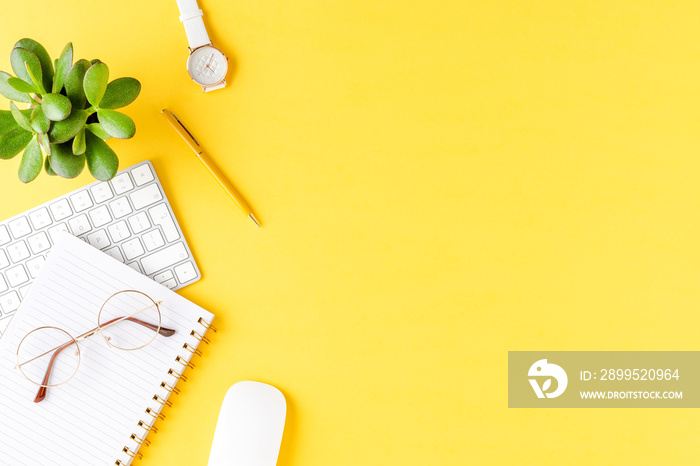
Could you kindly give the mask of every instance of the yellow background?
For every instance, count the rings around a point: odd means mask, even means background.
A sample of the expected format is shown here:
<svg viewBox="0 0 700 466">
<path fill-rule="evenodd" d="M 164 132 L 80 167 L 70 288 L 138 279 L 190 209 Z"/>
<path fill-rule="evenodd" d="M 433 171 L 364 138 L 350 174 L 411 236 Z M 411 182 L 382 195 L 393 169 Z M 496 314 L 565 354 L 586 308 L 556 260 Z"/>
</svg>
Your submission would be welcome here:
<svg viewBox="0 0 700 466">
<path fill-rule="evenodd" d="M 55 56 L 71 40 L 79 57 L 103 59 L 115 76 L 135 76 L 144 84 L 140 98 L 125 111 L 135 119 L 138 133 L 132 141 L 111 141 L 123 168 L 144 159 L 152 160 L 204 276 L 180 293 L 216 313 L 219 331 L 190 375 L 140 465 L 206 465 L 220 404 L 227 387 L 242 379 L 272 383 L 286 394 L 289 410 L 279 465 L 688 464 L 697 456 L 697 412 L 693 410 L 511 410 L 507 409 L 507 350 L 694 350 L 698 341 L 700 282 L 700 137 L 699 4 L 691 1 L 426 1 L 371 0 L 278 2 L 201 0 L 210 36 L 234 63 L 227 89 L 204 95 L 186 74 L 187 43 L 174 0 L 68 1 L 4 2 L 0 31 L 0 69 L 8 70 L 11 46 L 22 37 L 36 38 Z M 74 181 L 42 177 L 25 187 L 16 178 L 18 159 L 0 162 L 0 217 L 6 218 L 90 182 L 87 172 Z M 179 114 L 252 205 L 265 227 L 259 231 L 240 213 L 158 113 L 164 106 Z"/>
</svg>

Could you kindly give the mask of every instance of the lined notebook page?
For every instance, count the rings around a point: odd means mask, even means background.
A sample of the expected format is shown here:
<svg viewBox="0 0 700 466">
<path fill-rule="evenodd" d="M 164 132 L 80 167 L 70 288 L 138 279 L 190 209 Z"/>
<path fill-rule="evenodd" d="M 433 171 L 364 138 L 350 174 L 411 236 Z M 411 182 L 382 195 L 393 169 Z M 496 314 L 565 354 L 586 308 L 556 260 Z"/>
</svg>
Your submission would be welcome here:
<svg viewBox="0 0 700 466">
<path fill-rule="evenodd" d="M 137 452 L 138 444 L 130 438 L 133 433 L 145 438 L 146 430 L 138 425 L 140 420 L 150 425 L 156 419 L 145 411 L 149 407 L 155 416 L 162 406 L 152 398 L 157 395 L 166 400 L 170 393 L 160 386 L 163 381 L 173 387 L 179 380 L 168 372 L 170 368 L 181 374 L 184 366 L 175 358 L 188 361 L 192 353 L 183 348 L 184 343 L 195 349 L 200 341 L 190 333 L 194 330 L 203 336 L 205 328 L 198 322 L 200 318 L 209 325 L 214 315 L 76 238 L 66 235 L 52 250 L 40 275 L 33 285 L 0 341 L 0 465 L 114 465 L 117 460 L 128 465 L 132 458 L 122 450 L 126 447 Z M 110 347 L 99 334 L 80 342 L 82 362 L 74 378 L 64 385 L 49 388 L 47 398 L 38 404 L 33 402 L 38 389 L 15 369 L 17 345 L 26 334 L 37 327 L 52 326 L 62 328 L 75 337 L 97 326 L 97 316 L 102 303 L 115 292 L 131 289 L 140 291 L 161 302 L 162 326 L 176 330 L 172 337 L 157 336 L 151 344 L 137 351 L 124 351 Z"/>
</svg>

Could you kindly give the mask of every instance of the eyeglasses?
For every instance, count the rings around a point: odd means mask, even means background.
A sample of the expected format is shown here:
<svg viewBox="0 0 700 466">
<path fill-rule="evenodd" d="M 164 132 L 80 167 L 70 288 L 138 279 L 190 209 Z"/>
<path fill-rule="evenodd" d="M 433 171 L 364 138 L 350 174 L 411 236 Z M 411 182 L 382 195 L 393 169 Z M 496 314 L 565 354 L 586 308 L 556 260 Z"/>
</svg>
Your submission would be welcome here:
<svg viewBox="0 0 700 466">
<path fill-rule="evenodd" d="M 65 384 L 74 377 L 78 370 L 81 360 L 81 352 L 79 342 L 99 333 L 110 347 L 122 350 L 131 351 L 143 348 L 155 340 L 157 335 L 169 337 L 175 334 L 175 330 L 162 327 L 160 307 L 161 301 L 157 302 L 144 293 L 134 290 L 124 290 L 109 296 L 102 305 L 97 315 L 97 326 L 76 337 L 61 328 L 50 326 L 39 327 L 31 331 L 20 341 L 17 351 L 17 364 L 14 368 L 19 370 L 26 379 L 40 387 L 34 400 L 37 404 L 46 398 L 48 387 L 54 387 Z"/>
</svg>

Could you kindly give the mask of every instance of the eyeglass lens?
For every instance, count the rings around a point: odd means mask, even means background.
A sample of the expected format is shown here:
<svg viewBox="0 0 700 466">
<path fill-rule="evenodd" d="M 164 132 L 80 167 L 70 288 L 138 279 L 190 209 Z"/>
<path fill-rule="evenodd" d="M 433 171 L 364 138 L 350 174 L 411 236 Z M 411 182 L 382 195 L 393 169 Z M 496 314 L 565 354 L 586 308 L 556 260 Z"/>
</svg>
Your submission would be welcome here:
<svg viewBox="0 0 700 466">
<path fill-rule="evenodd" d="M 135 291 L 123 291 L 112 296 L 106 301 L 99 312 L 98 323 L 101 333 L 110 345 L 122 350 L 132 350 L 142 348 L 154 340 L 161 324 L 161 315 L 158 307 L 154 301 L 145 294 Z M 126 315 L 131 317 L 123 319 Z"/>
<path fill-rule="evenodd" d="M 78 345 L 71 335 L 61 329 L 53 327 L 41 327 L 30 332 L 22 341 L 18 349 L 18 360 L 21 364 L 19 368 L 25 377 L 35 384 L 49 387 L 64 384 L 74 376 L 77 371 L 80 361 L 80 354 Z"/>
</svg>

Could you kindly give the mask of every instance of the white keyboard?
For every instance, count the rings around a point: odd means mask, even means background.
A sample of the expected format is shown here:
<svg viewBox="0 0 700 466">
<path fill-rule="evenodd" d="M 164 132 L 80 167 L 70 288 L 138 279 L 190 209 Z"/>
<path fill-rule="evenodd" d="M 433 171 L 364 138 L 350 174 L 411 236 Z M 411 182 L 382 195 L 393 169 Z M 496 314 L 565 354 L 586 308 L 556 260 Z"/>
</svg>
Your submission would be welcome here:
<svg viewBox="0 0 700 466">
<path fill-rule="evenodd" d="M 158 282 L 174 290 L 197 281 L 201 276 L 151 163 L 145 161 L 120 171 L 109 183 L 98 181 L 0 223 L 0 336 L 42 267 L 57 235 L 67 231 Z"/>
</svg>

